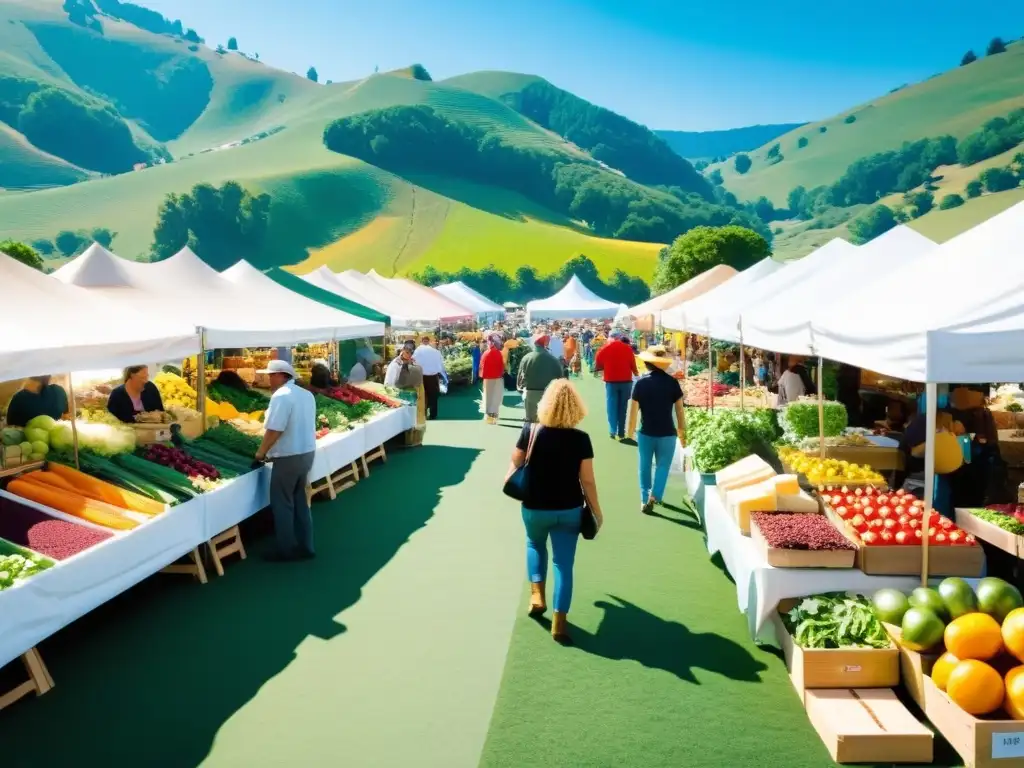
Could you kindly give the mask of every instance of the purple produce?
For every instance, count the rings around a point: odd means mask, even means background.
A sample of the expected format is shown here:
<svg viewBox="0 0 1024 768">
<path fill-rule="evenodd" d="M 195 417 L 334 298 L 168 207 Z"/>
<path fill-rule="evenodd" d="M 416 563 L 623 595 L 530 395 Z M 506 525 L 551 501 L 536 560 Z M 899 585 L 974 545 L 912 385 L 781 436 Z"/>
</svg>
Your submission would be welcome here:
<svg viewBox="0 0 1024 768">
<path fill-rule="evenodd" d="M 78 524 L 57 519 L 31 507 L 0 497 L 0 537 L 55 560 L 67 559 L 111 537 L 111 533 L 97 531 Z"/>
<path fill-rule="evenodd" d="M 782 513 L 756 512 L 751 514 L 751 520 L 758 528 L 770 547 L 774 549 L 809 550 L 819 551 L 855 549 L 854 545 L 822 515 L 805 513 Z"/>
</svg>

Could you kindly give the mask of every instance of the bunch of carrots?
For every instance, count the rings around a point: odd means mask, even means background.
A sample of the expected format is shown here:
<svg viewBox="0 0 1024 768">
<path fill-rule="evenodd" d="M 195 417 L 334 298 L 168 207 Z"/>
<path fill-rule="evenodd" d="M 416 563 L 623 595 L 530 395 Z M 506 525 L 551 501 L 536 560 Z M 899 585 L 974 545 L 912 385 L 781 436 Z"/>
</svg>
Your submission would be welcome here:
<svg viewBox="0 0 1024 768">
<path fill-rule="evenodd" d="M 7 489 L 10 493 L 100 526 L 117 530 L 129 530 L 166 510 L 164 504 L 90 476 L 75 469 L 50 461 L 47 470 L 32 471 L 19 476 L 8 484 Z"/>
</svg>

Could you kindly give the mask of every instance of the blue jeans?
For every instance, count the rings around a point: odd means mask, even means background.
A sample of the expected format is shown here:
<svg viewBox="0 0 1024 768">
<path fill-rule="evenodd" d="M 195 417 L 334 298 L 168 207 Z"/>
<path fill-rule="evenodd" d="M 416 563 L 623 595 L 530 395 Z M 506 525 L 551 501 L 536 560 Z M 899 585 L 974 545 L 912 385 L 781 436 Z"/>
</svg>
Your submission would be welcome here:
<svg viewBox="0 0 1024 768">
<path fill-rule="evenodd" d="M 677 436 L 653 437 L 641 433 L 637 435 L 639 459 L 639 478 L 641 503 L 646 503 L 650 497 L 662 502 L 664 495 L 677 442 Z M 652 486 L 652 462 L 655 466 L 653 476 L 653 489 Z"/>
<path fill-rule="evenodd" d="M 609 382 L 605 383 L 606 391 L 606 407 L 609 429 L 609 434 L 621 437 L 625 436 L 627 409 L 632 390 L 632 382 Z"/>
<path fill-rule="evenodd" d="M 571 604 L 573 585 L 573 568 L 580 527 L 581 507 L 565 510 L 533 510 L 523 506 L 522 515 L 527 537 L 526 552 L 527 558 L 527 575 L 532 584 L 546 581 L 548 556 L 547 540 L 550 535 L 554 568 L 554 587 L 553 608 L 555 612 L 568 613 Z"/>
</svg>

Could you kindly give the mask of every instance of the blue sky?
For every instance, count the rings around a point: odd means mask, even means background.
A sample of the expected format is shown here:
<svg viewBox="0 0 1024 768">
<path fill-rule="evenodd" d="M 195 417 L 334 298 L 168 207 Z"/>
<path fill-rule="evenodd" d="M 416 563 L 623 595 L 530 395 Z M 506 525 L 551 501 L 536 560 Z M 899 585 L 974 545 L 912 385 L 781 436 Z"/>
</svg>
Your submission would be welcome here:
<svg viewBox="0 0 1024 768">
<path fill-rule="evenodd" d="M 362 78 L 377 66 L 383 71 L 421 62 L 437 80 L 475 70 L 496 69 L 540 74 L 559 86 L 656 129 L 709 130 L 763 123 L 794 122 L 823 118 L 956 65 L 968 47 L 981 54 L 991 37 L 1017 38 L 1024 34 L 1024 13 L 1010 10 L 1019 0 L 938 0 L 925 3 L 903 3 L 896 0 L 825 1 L 779 0 L 771 3 L 752 0 L 645 0 L 585 2 L 574 0 L 518 0 L 512 3 L 465 0 L 369 0 L 135 0 L 195 28 L 212 46 L 236 35 L 243 50 L 258 53 L 267 64 L 303 73 L 313 64 L 323 79 L 342 81 Z"/>
</svg>

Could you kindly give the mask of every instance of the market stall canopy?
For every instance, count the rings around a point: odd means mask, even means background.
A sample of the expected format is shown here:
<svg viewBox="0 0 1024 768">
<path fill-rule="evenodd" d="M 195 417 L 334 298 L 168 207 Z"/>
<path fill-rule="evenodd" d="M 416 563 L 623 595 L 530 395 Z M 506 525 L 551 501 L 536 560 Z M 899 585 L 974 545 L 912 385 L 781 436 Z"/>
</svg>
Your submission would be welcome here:
<svg viewBox="0 0 1024 768">
<path fill-rule="evenodd" d="M 502 317 L 506 314 L 504 307 L 492 301 L 470 287 L 461 282 L 455 282 L 447 284 L 436 286 L 434 290 L 463 307 L 473 310 L 477 316 L 491 317 L 498 316 Z"/>
<path fill-rule="evenodd" d="M 427 287 L 404 278 L 386 278 L 371 269 L 365 277 L 383 286 L 412 306 L 421 307 L 421 311 L 426 312 L 433 318 L 435 323 L 447 323 L 468 321 L 474 318 L 473 310 Z"/>
<path fill-rule="evenodd" d="M 389 315 L 392 320 L 392 327 L 397 330 L 422 329 L 436 328 L 439 321 L 437 317 L 432 317 L 430 308 L 423 306 L 422 302 L 414 303 L 400 296 L 389 288 L 373 280 L 366 275 L 355 270 L 348 270 L 341 273 L 335 273 L 334 277 L 351 295 L 358 296 L 361 302 Z"/>
<path fill-rule="evenodd" d="M 526 304 L 528 322 L 546 319 L 613 319 L 619 311 L 619 304 L 603 299 L 584 285 L 574 274 L 565 286 L 550 298 L 531 301 Z"/>
<path fill-rule="evenodd" d="M 312 274 L 319 275 L 322 270 L 331 276 L 332 282 L 328 288 L 321 280 L 309 280 L 275 267 L 264 272 L 267 276 L 282 286 L 317 302 L 368 320 L 387 324 L 391 323 L 389 316 L 361 303 L 337 282 L 333 279 L 335 274 L 326 267 L 322 267 Z"/>
<path fill-rule="evenodd" d="M 507 310 L 514 310 L 520 308 L 520 306 L 514 302 L 504 302 L 503 307 Z"/>
<path fill-rule="evenodd" d="M 742 312 L 742 335 L 744 343 L 758 348 L 785 354 L 817 354 L 812 331 L 812 318 L 828 316 L 837 300 L 850 295 L 864 280 L 864 276 L 876 276 L 886 274 L 892 269 L 928 258 L 938 245 L 907 226 L 899 226 L 858 248 L 838 249 L 816 269 L 809 270 L 805 279 L 787 284 L 755 306 Z"/>
<path fill-rule="evenodd" d="M 634 318 L 654 317 L 657 322 L 663 311 L 695 298 L 724 283 L 734 276 L 738 274 L 737 270 L 727 265 L 716 265 L 669 291 L 630 308 L 627 313 Z"/>
<path fill-rule="evenodd" d="M 95 244 L 80 256 L 54 273 L 52 277 L 64 283 L 86 288 L 91 293 L 117 305 L 152 314 L 157 313 L 204 329 L 207 348 L 241 348 L 249 346 L 282 346 L 305 342 L 330 340 L 336 330 L 353 322 L 353 316 L 314 303 L 295 294 L 295 299 L 302 302 L 301 308 L 289 299 L 289 309 L 268 302 L 265 289 L 254 289 L 227 279 L 186 248 L 168 259 L 152 263 L 141 263 L 124 260 Z"/>
<path fill-rule="evenodd" d="M 1024 282 L 1024 203 L 1020 203 L 935 248 L 927 257 L 927 270 L 913 261 L 879 276 L 813 320 L 816 348 L 821 356 L 898 378 L 935 383 L 1024 381 L 1024 302 L 1020 290 Z M 883 304 L 879 297 L 893 296 Z"/>
<path fill-rule="evenodd" d="M 731 304 L 734 296 L 739 296 L 753 284 L 764 279 L 782 268 L 784 264 L 768 257 L 699 296 L 685 301 L 673 307 L 663 310 L 661 314 L 661 323 L 667 329 L 707 335 L 710 313 L 717 307 Z"/>
<path fill-rule="evenodd" d="M 384 323 L 380 321 L 371 321 L 320 303 L 288 289 L 268 277 L 245 260 L 242 260 L 220 274 L 223 278 L 245 290 L 259 309 L 279 316 L 281 320 L 294 327 L 301 338 L 297 338 L 291 343 L 295 344 L 310 341 L 344 340 L 384 335 Z"/>
<path fill-rule="evenodd" d="M 35 375 L 99 368 L 114 368 L 152 360 L 180 359 L 199 352 L 199 336 L 195 325 L 160 313 L 143 313 L 125 305 L 103 301 L 84 289 L 63 284 L 9 257 L 0 256 L 0 284 L 4 289 L 4 308 L 8 326 L 0 336 L 0 382 Z"/>
</svg>

